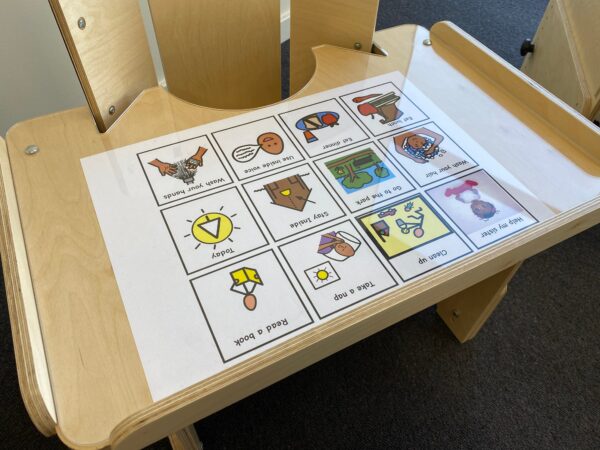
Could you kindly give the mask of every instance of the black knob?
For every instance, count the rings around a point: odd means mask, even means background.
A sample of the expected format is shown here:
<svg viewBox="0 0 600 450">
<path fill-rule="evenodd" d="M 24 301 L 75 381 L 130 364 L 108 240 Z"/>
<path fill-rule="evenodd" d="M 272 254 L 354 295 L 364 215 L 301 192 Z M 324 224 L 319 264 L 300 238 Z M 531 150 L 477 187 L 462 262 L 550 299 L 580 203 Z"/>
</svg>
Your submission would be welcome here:
<svg viewBox="0 0 600 450">
<path fill-rule="evenodd" d="M 535 45 L 533 44 L 531 39 L 525 39 L 522 44 L 520 49 L 520 53 L 522 57 L 529 53 L 533 53 L 535 49 Z"/>
</svg>

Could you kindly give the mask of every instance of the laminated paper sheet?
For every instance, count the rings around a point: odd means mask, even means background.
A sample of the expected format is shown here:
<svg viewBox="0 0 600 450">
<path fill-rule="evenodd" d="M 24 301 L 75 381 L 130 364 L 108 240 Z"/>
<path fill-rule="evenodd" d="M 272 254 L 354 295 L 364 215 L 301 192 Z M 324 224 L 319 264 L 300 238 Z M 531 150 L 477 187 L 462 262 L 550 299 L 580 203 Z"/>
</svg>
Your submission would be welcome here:
<svg viewBox="0 0 600 450">
<path fill-rule="evenodd" d="M 153 398 L 159 400 L 296 335 L 404 285 L 519 232 L 551 216 L 552 212 L 406 79 L 397 72 L 86 158 L 81 162 Z"/>
</svg>

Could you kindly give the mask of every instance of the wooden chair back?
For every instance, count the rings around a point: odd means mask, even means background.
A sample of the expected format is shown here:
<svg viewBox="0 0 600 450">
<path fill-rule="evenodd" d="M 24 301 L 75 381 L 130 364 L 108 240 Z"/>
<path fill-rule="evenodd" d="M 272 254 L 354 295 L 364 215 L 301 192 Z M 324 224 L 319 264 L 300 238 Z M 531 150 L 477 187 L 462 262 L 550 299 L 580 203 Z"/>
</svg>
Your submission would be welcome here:
<svg viewBox="0 0 600 450">
<path fill-rule="evenodd" d="M 183 99 L 197 104 L 226 109 L 255 107 L 278 101 L 281 97 L 280 48 L 280 0 L 205 0 L 201 1 L 185 0 L 149 0 L 149 4 L 166 80 L 170 92 Z"/>
<path fill-rule="evenodd" d="M 322 44 L 328 44 L 363 51 L 370 52 L 373 43 L 379 0 L 292 0 L 290 14 L 290 93 L 296 93 L 310 80 L 315 68 L 315 59 L 312 53 L 312 48 Z"/>
<path fill-rule="evenodd" d="M 148 0 L 168 90 L 175 96 L 199 105 L 226 109 L 252 108 L 275 102 L 281 99 L 280 0 Z M 141 91 L 157 84 L 154 68 L 138 0 L 49 0 L 94 118 L 101 132 L 106 131 Z M 314 0 L 292 0 L 290 28 L 291 40 L 291 92 L 295 93 L 311 78 L 315 65 L 311 47 L 322 44 L 331 44 L 364 51 L 371 49 L 379 0 L 331 0 L 325 3 Z"/>
<path fill-rule="evenodd" d="M 139 5 L 139 0 L 49 0 L 51 6 L 96 124 L 101 132 L 106 131 L 142 90 L 156 85 L 157 81 Z"/>
</svg>

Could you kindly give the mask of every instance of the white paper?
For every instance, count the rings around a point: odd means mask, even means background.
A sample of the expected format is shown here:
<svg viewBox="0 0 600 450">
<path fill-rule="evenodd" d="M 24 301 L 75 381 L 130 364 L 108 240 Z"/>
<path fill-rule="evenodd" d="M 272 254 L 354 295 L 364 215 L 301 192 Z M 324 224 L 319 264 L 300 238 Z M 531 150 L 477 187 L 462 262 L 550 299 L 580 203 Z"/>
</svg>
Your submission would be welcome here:
<svg viewBox="0 0 600 450">
<path fill-rule="evenodd" d="M 406 79 L 397 72 L 86 158 L 81 162 L 153 399 L 158 400 L 216 374 L 230 366 L 395 289 L 550 217 L 552 212 Z"/>
</svg>

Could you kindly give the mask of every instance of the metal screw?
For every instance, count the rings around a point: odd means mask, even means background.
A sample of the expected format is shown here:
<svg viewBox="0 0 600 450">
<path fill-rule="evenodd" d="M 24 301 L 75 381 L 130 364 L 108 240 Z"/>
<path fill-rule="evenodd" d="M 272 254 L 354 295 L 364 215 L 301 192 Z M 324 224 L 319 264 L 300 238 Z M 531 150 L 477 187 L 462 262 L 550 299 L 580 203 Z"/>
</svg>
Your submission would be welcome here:
<svg viewBox="0 0 600 450">
<path fill-rule="evenodd" d="M 36 145 L 30 145 L 26 147 L 24 151 L 26 155 L 33 155 L 39 152 L 40 148 Z"/>
<path fill-rule="evenodd" d="M 116 110 L 115 106 L 113 105 L 110 106 L 108 111 L 110 115 L 114 115 Z"/>
<path fill-rule="evenodd" d="M 84 17 L 80 17 L 78 20 L 78 25 L 79 29 L 84 30 L 86 26 L 86 21 Z"/>
<path fill-rule="evenodd" d="M 356 50 L 360 50 L 362 48 L 362 44 L 360 42 L 356 42 L 354 45 L 354 47 Z"/>
<path fill-rule="evenodd" d="M 423 41 L 423 44 L 426 46 L 431 46 L 432 44 L 432 43 L 431 39 L 428 38 Z"/>
<path fill-rule="evenodd" d="M 452 312 L 454 318 L 458 318 L 461 314 L 461 311 L 457 309 L 454 309 Z"/>
</svg>

